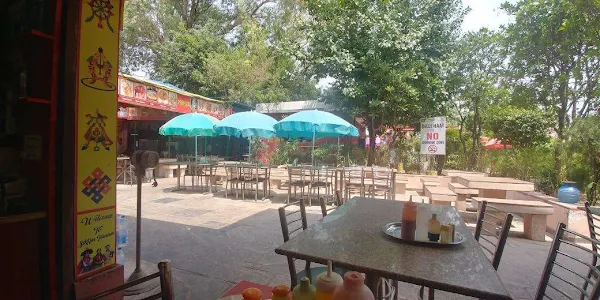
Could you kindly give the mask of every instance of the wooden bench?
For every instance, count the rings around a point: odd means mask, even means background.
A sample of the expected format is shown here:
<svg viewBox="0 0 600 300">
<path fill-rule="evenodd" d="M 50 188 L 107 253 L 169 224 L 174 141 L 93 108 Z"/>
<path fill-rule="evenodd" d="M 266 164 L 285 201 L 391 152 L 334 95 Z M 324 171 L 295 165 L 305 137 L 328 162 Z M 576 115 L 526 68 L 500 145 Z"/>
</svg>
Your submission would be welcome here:
<svg viewBox="0 0 600 300">
<path fill-rule="evenodd" d="M 451 202 L 457 202 L 457 195 L 453 192 L 447 188 L 429 185 L 425 185 L 424 190 L 425 196 L 429 198 L 431 204 L 451 205 Z"/>
<path fill-rule="evenodd" d="M 546 220 L 548 215 L 552 215 L 554 211 L 554 207 L 551 205 L 541 201 L 524 200 L 502 199 L 492 198 L 472 197 L 472 205 L 479 208 L 481 201 L 487 201 L 489 205 L 505 212 L 521 215 L 524 220 L 524 233 L 527 238 L 537 241 L 545 241 L 546 231 Z M 488 210 L 491 209 L 488 205 Z"/>
<path fill-rule="evenodd" d="M 456 210 L 465 211 L 467 210 L 467 199 L 468 199 L 474 196 L 478 196 L 479 194 L 479 190 L 475 189 L 468 188 L 461 184 L 452 182 L 450 183 L 449 184 L 449 189 L 455 193 L 457 194 Z"/>
</svg>

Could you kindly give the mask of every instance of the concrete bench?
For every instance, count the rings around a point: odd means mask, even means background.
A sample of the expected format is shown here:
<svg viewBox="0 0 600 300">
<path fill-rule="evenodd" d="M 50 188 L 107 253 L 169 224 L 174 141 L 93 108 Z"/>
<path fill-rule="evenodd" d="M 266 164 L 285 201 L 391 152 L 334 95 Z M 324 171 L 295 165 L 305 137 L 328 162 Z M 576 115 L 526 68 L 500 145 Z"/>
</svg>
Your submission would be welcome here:
<svg viewBox="0 0 600 300">
<path fill-rule="evenodd" d="M 431 204 L 451 205 L 451 202 L 457 202 L 457 195 L 453 192 L 447 188 L 430 185 L 425 185 L 424 190 L 425 196 L 429 198 Z"/>
<path fill-rule="evenodd" d="M 472 204 L 479 209 L 481 201 L 487 201 L 489 206 L 490 205 L 505 212 L 521 215 L 524 220 L 524 233 L 527 238 L 537 241 L 545 241 L 546 231 L 546 220 L 548 215 L 552 215 L 554 212 L 554 207 L 551 205 L 541 201 L 520 200 L 491 198 L 473 197 L 472 200 Z"/>
<path fill-rule="evenodd" d="M 407 187 L 408 183 L 408 180 L 400 179 L 396 179 L 395 182 L 395 193 L 398 194 L 405 194 L 406 192 Z"/>
<path fill-rule="evenodd" d="M 179 175 L 181 174 L 177 174 L 178 166 L 176 165 L 159 164 L 158 167 L 158 172 L 157 177 L 162 178 L 173 178 Z M 181 165 L 181 172 L 183 173 L 187 167 L 186 165 Z"/>
<path fill-rule="evenodd" d="M 457 194 L 457 199 L 456 206 L 457 210 L 464 211 L 468 210 L 467 209 L 467 199 L 468 199 L 474 196 L 478 196 L 479 194 L 479 190 L 475 189 L 468 188 L 461 184 L 452 182 L 450 183 L 449 184 L 449 189 L 453 192 Z"/>
</svg>

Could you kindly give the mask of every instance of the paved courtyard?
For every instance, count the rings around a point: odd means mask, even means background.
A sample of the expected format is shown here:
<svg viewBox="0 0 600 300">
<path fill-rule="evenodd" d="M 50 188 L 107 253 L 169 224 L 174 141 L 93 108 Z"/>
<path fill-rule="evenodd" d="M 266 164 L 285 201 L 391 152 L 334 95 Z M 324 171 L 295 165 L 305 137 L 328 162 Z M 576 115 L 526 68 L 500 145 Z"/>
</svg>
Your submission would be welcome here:
<svg viewBox="0 0 600 300">
<path fill-rule="evenodd" d="M 289 274 L 286 258 L 273 252 L 283 241 L 277 210 L 283 204 L 285 191 L 281 191 L 269 200 L 260 200 L 256 202 L 252 199 L 241 200 L 225 199 L 222 190 L 213 195 L 187 191 L 170 192 L 176 185 L 176 179 L 158 179 L 159 185 L 154 188 L 148 183 L 143 185 L 142 234 L 142 258 L 144 267 L 153 272 L 156 268 L 156 263 L 163 259 L 172 261 L 176 299 L 217 299 L 219 295 L 243 279 L 267 285 L 289 284 Z M 533 299 L 550 244 L 550 238 L 545 242 L 536 242 L 512 236 L 508 241 L 499 270 L 500 277 L 514 299 Z M 128 216 L 129 242 L 125 249 L 127 262 L 125 268 L 126 279 L 134 269 L 136 196 L 135 186 L 117 185 L 118 213 Z M 416 299 L 417 286 L 402 283 L 400 290 L 400 299 Z M 307 207 L 308 226 L 322 217 L 319 206 Z M 463 299 L 467 297 L 438 292 L 435 299 Z"/>
</svg>

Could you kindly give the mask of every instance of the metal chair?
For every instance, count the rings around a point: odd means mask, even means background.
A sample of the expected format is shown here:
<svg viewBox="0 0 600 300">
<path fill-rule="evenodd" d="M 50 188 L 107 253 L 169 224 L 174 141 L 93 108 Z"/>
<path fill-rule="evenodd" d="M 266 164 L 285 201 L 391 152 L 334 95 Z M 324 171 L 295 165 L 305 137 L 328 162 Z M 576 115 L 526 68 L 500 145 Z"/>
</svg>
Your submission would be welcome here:
<svg viewBox="0 0 600 300">
<path fill-rule="evenodd" d="M 328 199 L 333 199 L 333 192 L 332 194 L 333 186 L 334 174 L 332 168 L 322 167 L 317 168 L 311 168 L 311 186 L 310 184 L 311 199 L 314 196 L 320 201 L 322 197 Z M 321 190 L 324 190 L 322 195 Z"/>
<path fill-rule="evenodd" d="M 204 165 L 200 166 L 198 174 L 198 181 L 200 186 L 202 186 L 204 181 L 204 186 L 212 193 L 213 180 L 215 173 L 216 175 L 217 164 L 210 163 L 209 165 Z"/>
<path fill-rule="evenodd" d="M 111 295 L 125 290 L 129 288 L 160 277 L 160 287 L 161 291 L 157 294 L 155 294 L 141 299 L 144 300 L 156 299 L 171 300 L 175 299 L 174 294 L 174 290 L 172 280 L 171 265 L 169 260 L 164 260 L 158 263 L 158 272 L 149 275 L 132 281 L 87 298 L 85 300 L 99 300 Z"/>
<path fill-rule="evenodd" d="M 335 193 L 335 200 L 329 201 L 328 198 L 319 198 L 322 213 L 323 217 L 327 216 L 329 212 L 334 210 L 338 208 L 338 207 L 342 205 L 342 201 L 338 190 Z M 328 209 L 327 206 L 331 206 Z"/>
<path fill-rule="evenodd" d="M 241 181 L 241 175 L 240 168 L 239 164 L 230 164 L 224 166 L 226 175 L 225 188 L 225 196 L 227 199 L 228 195 L 228 190 L 231 189 L 235 189 L 235 193 L 236 199 L 238 199 L 238 195 L 239 185 Z M 235 185 L 235 188 L 232 187 Z"/>
<path fill-rule="evenodd" d="M 492 206 L 487 204 L 487 201 L 482 201 L 480 208 L 474 235 L 475 240 L 479 242 L 480 246 L 492 256 L 491 260 L 493 266 L 497 271 L 503 252 L 513 219 L 513 215 L 502 211 Z M 487 209 L 489 208 L 493 209 L 493 214 Z M 487 234 L 482 235 L 482 231 Z M 499 217 L 500 214 L 504 217 Z"/>
<path fill-rule="evenodd" d="M 299 201 L 290 203 L 278 209 L 281 226 L 284 242 L 289 241 L 291 235 L 304 230 L 308 227 L 307 223 L 306 212 L 304 201 Z M 296 272 L 295 259 L 288 256 L 287 258 L 291 281 L 291 286 L 293 287 L 297 285 L 299 281 L 297 279 L 305 276 L 312 278 L 318 274 L 317 272 L 312 272 L 309 261 L 306 261 L 304 270 L 298 273 Z M 299 226 L 290 230 L 289 225 Z M 294 208 L 298 209 L 290 210 Z"/>
<path fill-rule="evenodd" d="M 600 236 L 600 207 L 592 207 L 586 200 L 585 205 L 586 214 L 588 221 L 588 225 L 591 238 L 598 240 Z M 600 266 L 598 256 L 594 255 L 592 257 L 592 265 L 594 265 L 596 269 L 600 269 Z M 600 248 L 597 244 L 591 243 L 592 249 L 596 254 L 600 255 Z M 595 274 L 591 269 L 588 273 L 588 278 L 592 278 Z M 587 280 L 584 284 L 584 291 L 587 287 L 588 283 Z M 593 278 L 598 279 L 598 276 Z"/>
<path fill-rule="evenodd" d="M 578 257 L 577 252 L 598 258 L 598 253 L 592 249 L 580 245 L 565 238 L 565 233 L 581 238 L 597 247 L 600 242 L 598 239 L 589 237 L 567 229 L 565 223 L 560 223 L 557 227 L 556 234 L 549 251 L 549 255 L 542 274 L 535 299 L 540 300 L 545 298 L 550 299 L 576 299 L 578 295 L 580 299 L 600 299 L 600 270 L 594 265 Z M 573 265 L 580 268 L 585 268 L 589 272 L 583 272 L 579 269 L 573 269 Z M 592 276 L 584 277 L 585 273 L 592 274 Z"/>
<path fill-rule="evenodd" d="M 394 175 L 393 170 L 389 169 L 377 168 L 372 166 L 370 171 L 366 171 L 365 177 L 369 177 L 371 182 L 369 189 L 369 193 L 372 199 L 377 195 L 382 195 L 386 199 L 394 200 L 395 196 L 391 193 L 393 193 Z"/>
<path fill-rule="evenodd" d="M 364 172 L 363 168 L 349 168 L 347 169 L 343 169 L 342 173 L 343 179 L 343 183 L 345 195 L 344 199 L 348 200 L 350 199 L 350 195 L 354 193 L 354 194 L 358 193 L 360 196 L 364 196 L 365 192 L 364 187 Z"/>
<path fill-rule="evenodd" d="M 298 201 L 297 194 L 297 189 L 300 188 L 300 199 L 303 199 L 305 195 L 308 198 L 310 198 L 310 193 L 306 192 L 310 189 L 310 181 L 311 173 L 309 167 L 288 167 L 288 181 L 289 183 L 287 203 L 290 203 L 292 188 L 294 192 L 294 198 Z"/>
</svg>

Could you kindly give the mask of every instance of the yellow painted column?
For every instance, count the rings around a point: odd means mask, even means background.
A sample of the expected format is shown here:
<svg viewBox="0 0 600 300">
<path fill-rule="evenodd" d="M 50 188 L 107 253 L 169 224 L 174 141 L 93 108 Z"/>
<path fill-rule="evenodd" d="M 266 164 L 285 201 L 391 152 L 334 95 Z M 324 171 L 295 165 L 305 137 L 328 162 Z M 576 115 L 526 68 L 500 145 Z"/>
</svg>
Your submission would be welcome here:
<svg viewBox="0 0 600 300">
<path fill-rule="evenodd" d="M 76 147 L 75 234 L 75 272 L 76 280 L 99 272 L 116 264 L 116 182 L 117 96 L 119 45 L 119 33 L 122 8 L 122 0 L 82 0 L 80 6 L 80 25 L 77 74 L 77 105 L 76 109 L 77 139 Z"/>
</svg>

